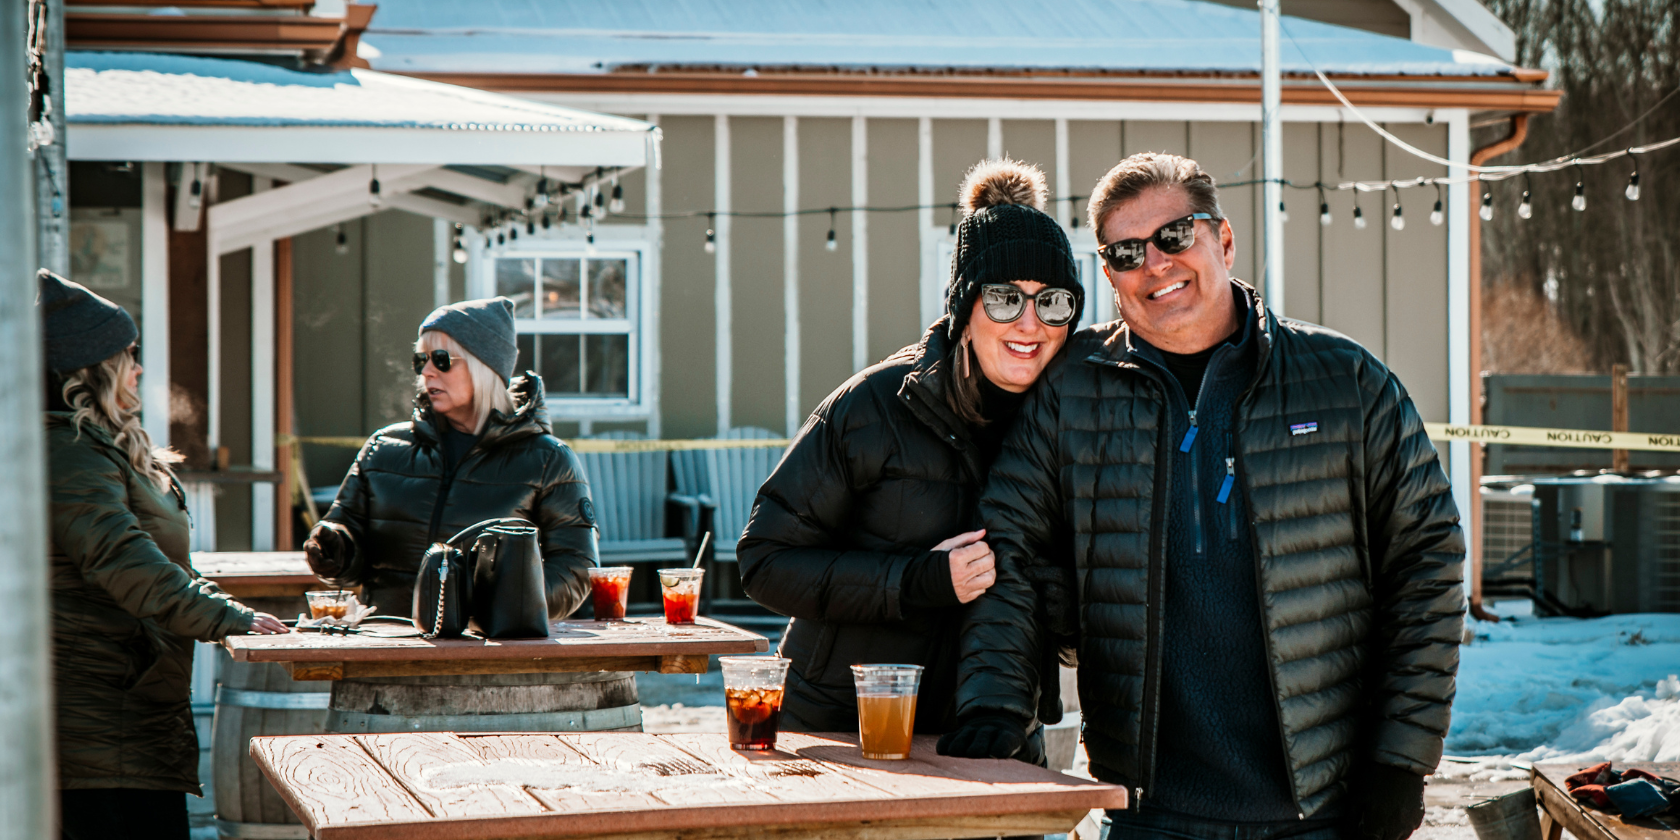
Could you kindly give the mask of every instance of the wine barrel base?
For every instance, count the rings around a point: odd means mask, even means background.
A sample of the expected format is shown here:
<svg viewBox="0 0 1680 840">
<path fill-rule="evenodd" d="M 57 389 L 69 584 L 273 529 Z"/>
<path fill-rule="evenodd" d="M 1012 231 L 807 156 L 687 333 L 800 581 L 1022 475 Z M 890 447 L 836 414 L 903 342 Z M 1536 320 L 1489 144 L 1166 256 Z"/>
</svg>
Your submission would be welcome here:
<svg viewBox="0 0 1680 840">
<path fill-rule="evenodd" d="M 642 731 L 642 720 L 634 674 L 622 672 L 584 672 L 489 675 L 448 675 L 349 679 L 334 681 L 325 728 L 331 733 L 356 734 L 411 732 L 539 732 Z"/>
<path fill-rule="evenodd" d="M 248 753 L 251 736 L 322 734 L 330 695 L 327 682 L 294 682 L 282 666 L 270 663 L 233 662 L 224 651 L 220 654 L 212 742 L 214 825 L 220 837 L 260 840 L 289 840 L 309 837 L 287 805 L 262 774 Z"/>
<path fill-rule="evenodd" d="M 361 734 L 407 732 L 573 732 L 596 731 L 642 731 L 642 720 L 640 704 L 600 709 L 539 713 L 453 715 L 389 715 L 333 710 L 328 713 L 326 731 L 342 734 Z"/>
</svg>

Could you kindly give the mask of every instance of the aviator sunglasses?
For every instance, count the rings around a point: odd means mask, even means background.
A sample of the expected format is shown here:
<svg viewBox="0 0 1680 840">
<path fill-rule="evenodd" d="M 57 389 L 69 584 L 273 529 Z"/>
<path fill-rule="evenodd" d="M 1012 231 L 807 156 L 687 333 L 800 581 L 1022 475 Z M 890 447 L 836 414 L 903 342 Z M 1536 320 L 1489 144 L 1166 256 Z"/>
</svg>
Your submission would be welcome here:
<svg viewBox="0 0 1680 840">
<path fill-rule="evenodd" d="M 1162 254 L 1180 254 L 1196 244 L 1195 220 L 1218 222 L 1219 218 L 1207 213 L 1193 213 L 1184 217 L 1164 224 L 1150 238 L 1126 239 L 1104 246 L 1097 251 L 1104 259 L 1111 271 L 1120 272 L 1135 270 L 1144 264 L 1147 243 L 1153 242 Z"/>
<path fill-rule="evenodd" d="M 1055 288 L 1046 288 L 1030 296 L 1020 288 L 1012 284 L 982 284 L 981 296 L 985 313 L 993 321 L 999 323 L 1010 323 L 1020 318 L 1024 311 L 1028 299 L 1033 300 L 1038 320 L 1046 326 L 1057 327 L 1066 325 L 1073 319 L 1075 312 L 1073 293 L 1065 289 Z"/>
<path fill-rule="evenodd" d="M 458 358 L 450 355 L 447 350 L 437 349 L 429 352 L 417 351 L 412 356 L 413 369 L 416 375 L 420 375 L 429 360 L 440 373 L 448 373 L 454 360 Z"/>
</svg>

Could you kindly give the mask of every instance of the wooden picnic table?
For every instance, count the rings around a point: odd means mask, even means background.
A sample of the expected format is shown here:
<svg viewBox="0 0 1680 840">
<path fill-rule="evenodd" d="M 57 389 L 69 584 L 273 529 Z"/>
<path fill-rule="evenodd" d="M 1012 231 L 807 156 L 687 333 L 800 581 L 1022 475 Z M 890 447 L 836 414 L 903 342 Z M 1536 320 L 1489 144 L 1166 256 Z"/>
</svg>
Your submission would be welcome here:
<svg viewBox="0 0 1680 840">
<path fill-rule="evenodd" d="M 1541 810 L 1541 828 L 1546 840 L 1558 840 L 1565 828 L 1578 840 L 1680 840 L 1680 816 L 1670 814 L 1632 820 L 1623 820 L 1620 815 L 1582 806 L 1565 788 L 1564 779 L 1587 768 L 1591 764 L 1536 764 L 1531 771 L 1531 783 Z M 1638 768 L 1660 776 L 1672 778 L 1680 776 L 1680 762 L 1614 762 L 1618 770 Z"/>
<path fill-rule="evenodd" d="M 811 837 L 892 840 L 1058 833 L 1070 831 L 1092 808 L 1125 808 L 1125 788 L 1064 775 L 1013 760 L 961 759 L 936 755 L 932 736 L 917 736 L 907 761 L 873 761 L 862 758 L 854 735 L 781 733 L 775 751 L 731 750 L 722 734 L 565 733 L 561 734 L 444 733 L 267 737 L 252 738 L 251 756 L 316 840 L 484 840 L 491 838 L 580 838 L 624 840 Z"/>
<path fill-rule="evenodd" d="M 522 674 L 597 671 L 654 671 L 662 673 L 705 673 L 710 655 L 767 653 L 767 638 L 702 616 L 693 625 L 668 625 L 661 615 L 614 621 L 570 620 L 553 622 L 547 639 L 486 640 L 474 638 L 426 640 L 415 635 L 412 625 L 389 623 L 364 624 L 367 633 L 345 636 L 306 632 L 266 636 L 229 635 L 222 643 L 235 662 L 282 662 L 294 680 L 340 680 L 360 678 L 482 674 Z"/>
<path fill-rule="evenodd" d="M 193 552 L 189 558 L 200 575 L 214 582 L 235 598 L 241 600 L 260 598 L 287 598 L 300 597 L 308 590 L 327 587 L 308 566 L 305 554 L 300 551 L 286 552 Z"/>
</svg>

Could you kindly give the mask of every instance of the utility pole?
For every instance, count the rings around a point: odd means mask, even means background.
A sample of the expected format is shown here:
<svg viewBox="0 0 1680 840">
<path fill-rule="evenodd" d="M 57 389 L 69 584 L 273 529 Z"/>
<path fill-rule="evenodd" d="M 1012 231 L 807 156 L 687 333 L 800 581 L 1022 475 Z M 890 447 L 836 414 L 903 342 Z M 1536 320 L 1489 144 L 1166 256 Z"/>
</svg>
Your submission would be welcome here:
<svg viewBox="0 0 1680 840">
<path fill-rule="evenodd" d="M 1259 0 L 1261 17 L 1262 79 L 1262 130 L 1264 230 L 1264 249 L 1265 259 L 1263 292 L 1268 305 L 1281 317 L 1285 312 L 1283 253 L 1282 154 L 1280 109 L 1281 99 L 1279 48 L 1279 0 Z"/>
<path fill-rule="evenodd" d="M 35 183 L 28 151 L 28 89 L 21 78 L 7 74 L 0 88 L 0 360 L 0 477 L 0 612 L 8 627 L 0 639 L 0 773 L 0 840 L 56 837 L 56 779 L 51 684 L 44 433 L 42 422 L 41 343 L 36 309 L 36 229 L 33 202 Z M 0 64 L 21 75 L 29 67 L 27 14 L 34 4 L 0 2 Z"/>
<path fill-rule="evenodd" d="M 35 0 L 29 3 L 31 60 L 39 63 L 42 80 L 35 101 L 31 103 L 31 118 L 37 122 L 29 128 L 35 164 L 37 233 L 36 250 L 38 265 L 66 278 L 70 277 L 68 244 L 69 222 L 69 195 L 64 98 L 64 57 L 65 51 L 64 0 Z"/>
</svg>

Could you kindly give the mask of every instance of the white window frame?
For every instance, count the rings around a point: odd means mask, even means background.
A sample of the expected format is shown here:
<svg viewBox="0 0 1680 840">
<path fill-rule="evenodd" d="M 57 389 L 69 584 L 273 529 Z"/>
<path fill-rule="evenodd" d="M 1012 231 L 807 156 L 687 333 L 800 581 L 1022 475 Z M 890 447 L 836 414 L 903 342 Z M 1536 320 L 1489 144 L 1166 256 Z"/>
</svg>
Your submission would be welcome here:
<svg viewBox="0 0 1680 840">
<path fill-rule="evenodd" d="M 1080 328 L 1113 320 L 1117 317 L 1112 290 L 1100 265 L 1095 239 L 1085 227 L 1070 232 L 1069 238 L 1080 281 L 1084 287 L 1084 305 L 1079 324 Z M 940 268 L 942 273 L 930 273 L 929 278 L 937 278 L 939 286 L 938 301 L 941 308 L 925 319 L 929 324 L 943 312 L 944 300 L 943 290 L 948 279 L 956 238 L 951 236 L 947 224 L 935 227 L 925 241 L 931 245 L 931 251 L 923 256 L 927 266 Z"/>
<path fill-rule="evenodd" d="M 486 248 L 481 238 L 470 248 L 467 284 L 470 298 L 496 296 L 495 261 L 499 259 L 555 258 L 562 259 L 627 259 L 626 294 L 627 319 L 601 320 L 582 318 L 576 320 L 517 318 L 515 324 L 517 334 L 622 334 L 624 322 L 629 321 L 629 344 L 628 397 L 584 397 L 547 392 L 544 399 L 552 419 L 564 422 L 588 422 L 596 420 L 645 419 L 650 416 L 658 383 L 654 381 L 652 362 L 657 352 L 653 313 L 659 302 L 643 294 L 650 283 L 647 271 L 653 246 L 646 226 L 598 225 L 592 246 L 574 224 L 562 229 L 521 235 L 519 239 Z M 580 300 L 580 306 L 587 306 L 587 300 Z"/>
</svg>

